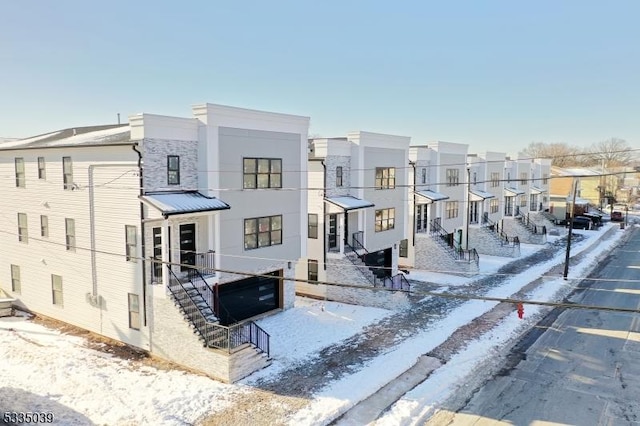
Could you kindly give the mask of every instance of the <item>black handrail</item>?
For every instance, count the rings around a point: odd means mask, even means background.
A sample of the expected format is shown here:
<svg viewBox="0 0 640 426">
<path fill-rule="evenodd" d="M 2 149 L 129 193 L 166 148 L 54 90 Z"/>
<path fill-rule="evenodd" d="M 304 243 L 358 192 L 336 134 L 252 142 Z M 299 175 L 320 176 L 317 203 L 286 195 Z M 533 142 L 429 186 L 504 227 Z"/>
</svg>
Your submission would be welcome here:
<svg viewBox="0 0 640 426">
<path fill-rule="evenodd" d="M 214 312 L 214 313 L 218 318 L 220 313 L 219 308 L 218 286 L 216 282 L 214 289 L 209 285 L 205 278 L 196 267 L 188 268 L 188 274 L 189 280 L 195 288 L 194 280 L 198 280 L 204 284 L 204 288 L 201 289 L 204 290 L 204 294 L 198 289 L 201 295 L 207 302 Z"/>
<path fill-rule="evenodd" d="M 456 260 L 465 260 L 471 262 L 479 263 L 479 256 L 476 249 L 464 249 L 458 244 L 456 242 L 452 234 L 448 233 L 436 220 L 430 220 L 430 232 L 432 236 L 436 236 L 440 239 L 445 242 L 448 247 L 453 250 L 450 251 Z"/>
<path fill-rule="evenodd" d="M 534 234 L 545 234 L 547 233 L 546 228 L 546 226 L 542 225 L 538 225 L 531 221 L 530 217 L 528 212 L 527 215 L 522 217 L 522 223 Z"/>
<path fill-rule="evenodd" d="M 383 280 L 383 287 L 388 288 L 395 290 L 400 290 L 410 292 L 410 284 L 402 272 L 391 277 L 385 277 Z"/>
<path fill-rule="evenodd" d="M 485 222 L 485 227 L 498 234 L 498 237 L 502 245 L 510 245 L 519 246 L 520 242 L 518 236 L 513 237 L 509 237 L 503 230 L 499 229 L 498 224 L 494 222 L 487 218 L 486 218 Z"/>
<path fill-rule="evenodd" d="M 197 271 L 201 275 L 215 276 L 215 251 L 211 250 L 205 253 L 194 253 L 194 261 L 195 263 L 191 269 L 190 267 L 187 271 L 189 278 L 192 278 L 192 274 L 196 275 L 194 271 Z"/>
</svg>

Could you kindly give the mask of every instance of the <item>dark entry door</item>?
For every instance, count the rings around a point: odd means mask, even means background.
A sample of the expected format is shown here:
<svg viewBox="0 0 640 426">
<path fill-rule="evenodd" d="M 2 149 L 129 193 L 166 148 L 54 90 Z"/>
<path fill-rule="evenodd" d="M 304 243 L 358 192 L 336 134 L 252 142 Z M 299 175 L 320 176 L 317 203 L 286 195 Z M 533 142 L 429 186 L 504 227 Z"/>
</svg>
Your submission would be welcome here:
<svg viewBox="0 0 640 426">
<path fill-rule="evenodd" d="M 227 325 L 236 323 L 243 320 L 280 307 L 280 272 L 276 271 L 265 275 L 269 275 L 272 277 L 253 277 L 221 285 L 218 288 L 220 312 L 219 313 L 219 318 L 222 325 Z"/>
<path fill-rule="evenodd" d="M 195 239 L 195 224 L 184 224 L 180 226 L 180 263 L 183 265 L 195 265 L 195 257 L 196 248 Z M 181 266 L 181 271 L 189 270 L 188 266 Z"/>
<path fill-rule="evenodd" d="M 337 214 L 331 214 L 329 215 L 329 219 L 328 240 L 329 248 L 336 248 L 337 246 Z"/>
</svg>

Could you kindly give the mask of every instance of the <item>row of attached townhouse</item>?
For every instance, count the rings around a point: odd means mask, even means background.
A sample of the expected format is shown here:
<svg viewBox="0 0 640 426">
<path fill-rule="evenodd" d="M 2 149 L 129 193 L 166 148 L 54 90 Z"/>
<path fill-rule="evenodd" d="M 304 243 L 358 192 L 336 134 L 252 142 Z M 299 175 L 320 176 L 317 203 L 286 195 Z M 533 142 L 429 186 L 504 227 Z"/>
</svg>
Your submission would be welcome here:
<svg viewBox="0 0 640 426">
<path fill-rule="evenodd" d="M 441 142 L 413 147 L 408 137 L 362 132 L 349 133 L 346 137 L 307 139 L 309 118 L 204 103 L 193 107 L 191 118 L 143 114 L 131 116 L 127 125 L 75 128 L 0 144 L 0 171 L 2 175 L 0 288 L 14 298 L 19 307 L 93 331 L 226 381 L 235 381 L 269 364 L 269 334 L 254 322 L 257 316 L 293 307 L 296 293 L 326 299 L 390 308 L 407 306 L 407 293 L 387 290 L 410 288 L 403 272 L 412 268 L 469 275 L 478 271 L 479 254 L 519 256 L 518 240 L 543 243 L 547 204 L 549 160 L 511 159 L 500 153 L 469 154 L 466 144 Z"/>
</svg>

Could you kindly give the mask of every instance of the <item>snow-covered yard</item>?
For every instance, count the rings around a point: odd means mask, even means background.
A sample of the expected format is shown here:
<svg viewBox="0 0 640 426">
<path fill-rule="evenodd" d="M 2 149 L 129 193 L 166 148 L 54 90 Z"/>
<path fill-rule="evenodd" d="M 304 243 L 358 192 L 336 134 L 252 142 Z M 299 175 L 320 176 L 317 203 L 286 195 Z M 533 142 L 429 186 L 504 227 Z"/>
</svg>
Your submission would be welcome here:
<svg viewBox="0 0 640 426">
<path fill-rule="evenodd" d="M 177 425 L 188 424 L 229 407 L 235 398 L 252 391 L 252 383 L 259 379 L 276 377 L 285 369 L 301 361 L 314 358 L 321 349 L 361 332 L 364 327 L 393 313 L 387 310 L 298 298 L 295 308 L 260 320 L 260 325 L 272 335 L 272 365 L 235 385 L 222 384 L 206 377 L 178 370 L 157 369 L 140 362 L 122 359 L 88 347 L 86 339 L 52 330 L 21 317 L 0 318 L 0 408 L 6 411 L 50 411 L 61 424 L 148 424 Z M 494 307 L 494 302 L 468 301 L 431 329 L 427 329 L 369 362 L 358 371 L 330 383 L 313 397 L 308 406 L 289 419 L 291 424 L 324 424 L 375 392 L 410 367 L 418 357 L 447 339 L 451 332 Z M 534 320 L 535 307 L 527 307 L 527 321 L 506 321 L 486 335 L 475 341 L 398 402 L 379 422 L 383 424 L 411 423 L 411 419 L 423 416 L 458 386 L 457 380 L 485 359 L 501 344 Z M 592 246 L 593 250 L 571 272 L 570 277 L 581 277 L 593 264 L 593 259 L 610 249 L 624 233 L 619 232 L 604 244 L 594 245 L 605 230 L 599 232 L 583 231 L 587 238 L 572 248 L 573 255 Z M 527 273 L 515 275 L 489 295 L 498 297 L 508 297 L 547 270 L 548 264 L 534 265 Z M 455 286 L 467 284 L 472 279 L 412 271 L 411 278 Z M 550 279 L 530 298 L 538 300 L 551 300 L 558 291 L 567 286 L 567 280 Z M 513 259 L 483 256 L 480 274 L 491 274 Z M 540 248 L 523 245 L 523 256 Z"/>
</svg>

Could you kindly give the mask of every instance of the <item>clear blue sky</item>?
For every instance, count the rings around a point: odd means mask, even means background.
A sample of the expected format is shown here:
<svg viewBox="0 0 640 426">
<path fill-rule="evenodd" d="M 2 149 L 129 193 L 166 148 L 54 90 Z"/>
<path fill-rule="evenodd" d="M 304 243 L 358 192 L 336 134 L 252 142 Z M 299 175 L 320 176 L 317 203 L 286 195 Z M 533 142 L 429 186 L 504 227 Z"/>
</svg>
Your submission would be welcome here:
<svg viewBox="0 0 640 426">
<path fill-rule="evenodd" d="M 624 138 L 636 149 L 640 144 L 640 1 L 620 1 L 435 1 L 391 2 L 335 0 L 247 1 L 70 1 L 0 0 L 0 137 L 25 137 L 72 126 L 114 123 L 118 112 L 124 117 L 138 112 L 190 116 L 192 104 L 207 102 L 311 116 L 311 134 L 337 137 L 355 129 L 411 136 L 413 144 L 439 140 L 471 144 L 471 152 L 490 150 L 514 153 L 534 141 L 567 143 L 581 147 L 612 137 Z"/>
</svg>

